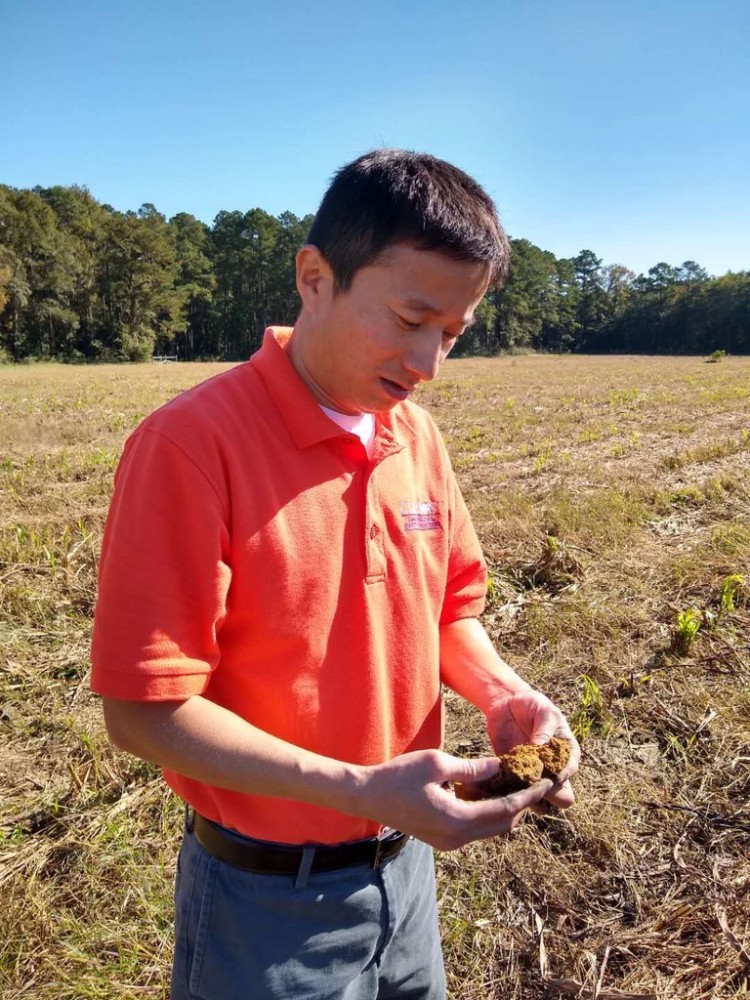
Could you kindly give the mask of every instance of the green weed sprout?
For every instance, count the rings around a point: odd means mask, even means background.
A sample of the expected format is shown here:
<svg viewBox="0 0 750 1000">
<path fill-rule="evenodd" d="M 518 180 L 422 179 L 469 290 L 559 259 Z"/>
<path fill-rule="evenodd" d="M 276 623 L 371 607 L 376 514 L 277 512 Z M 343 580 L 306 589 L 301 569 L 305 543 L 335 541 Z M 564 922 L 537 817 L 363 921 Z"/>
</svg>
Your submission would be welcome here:
<svg viewBox="0 0 750 1000">
<path fill-rule="evenodd" d="M 745 585 L 745 578 L 740 574 L 732 574 L 725 579 L 722 585 L 720 597 L 720 611 L 721 615 L 733 613 L 736 608 L 736 604 L 738 596 L 744 589 Z"/>
<path fill-rule="evenodd" d="M 592 733 L 603 735 L 608 731 L 609 727 L 606 717 L 601 688 L 594 678 L 587 674 L 582 674 L 578 679 L 582 681 L 583 687 L 580 705 L 571 718 L 571 729 L 578 740 L 583 740 Z"/>
<path fill-rule="evenodd" d="M 678 613 L 676 628 L 673 634 L 672 649 L 678 656 L 687 656 L 702 624 L 702 617 L 700 612 L 694 607 Z"/>
</svg>

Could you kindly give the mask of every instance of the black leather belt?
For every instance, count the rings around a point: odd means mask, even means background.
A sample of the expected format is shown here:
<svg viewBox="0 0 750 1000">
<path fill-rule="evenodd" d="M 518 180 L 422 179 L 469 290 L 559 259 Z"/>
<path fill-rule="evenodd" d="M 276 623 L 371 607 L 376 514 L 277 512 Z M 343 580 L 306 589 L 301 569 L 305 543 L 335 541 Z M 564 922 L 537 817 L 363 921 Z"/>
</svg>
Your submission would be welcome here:
<svg viewBox="0 0 750 1000">
<path fill-rule="evenodd" d="M 260 874 L 296 875 L 300 871 L 306 853 L 314 851 L 312 859 L 307 861 L 305 866 L 309 872 L 324 872 L 342 869 L 355 865 L 366 864 L 376 868 L 385 860 L 398 854 L 410 839 L 406 834 L 395 831 L 380 839 L 376 838 L 333 845 L 288 846 L 258 841 L 240 841 L 200 815 L 194 812 L 192 827 L 196 839 L 209 854 L 239 869 Z"/>
</svg>

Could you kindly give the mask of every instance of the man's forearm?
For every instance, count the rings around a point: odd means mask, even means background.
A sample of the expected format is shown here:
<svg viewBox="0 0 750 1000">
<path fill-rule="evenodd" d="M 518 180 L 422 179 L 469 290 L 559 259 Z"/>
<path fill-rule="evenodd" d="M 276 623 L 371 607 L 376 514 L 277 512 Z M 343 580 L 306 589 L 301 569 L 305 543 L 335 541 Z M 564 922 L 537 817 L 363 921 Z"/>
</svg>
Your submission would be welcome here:
<svg viewBox="0 0 750 1000">
<path fill-rule="evenodd" d="M 119 747 L 139 757 L 202 782 L 242 793 L 287 798 L 323 806 L 354 815 L 361 815 L 362 803 L 358 794 L 365 775 L 365 768 L 322 756 L 288 743 L 252 725 L 230 711 L 200 696 L 195 696 L 180 702 L 135 702 L 104 699 L 104 716 L 110 738 Z"/>
<path fill-rule="evenodd" d="M 111 741 L 130 753 L 206 783 L 244 793 L 293 799 L 369 819 L 413 835 L 442 850 L 454 849 L 474 840 L 510 832 L 523 813 L 550 791 L 551 781 L 542 782 L 502 799 L 474 802 L 460 801 L 449 788 L 450 781 L 475 782 L 487 779 L 497 771 L 495 757 L 459 759 L 434 749 L 412 751 L 380 765 L 359 766 L 327 758 L 287 743 L 247 723 L 233 713 L 197 695 L 184 701 L 147 703 L 105 699 L 103 711 Z"/>
<path fill-rule="evenodd" d="M 477 706 L 487 715 L 494 704 L 508 695 L 523 690 L 527 690 L 531 687 L 498 655 L 481 623 L 475 618 L 459 620 L 440 627 L 440 664 L 442 681 L 467 700 Z"/>
</svg>

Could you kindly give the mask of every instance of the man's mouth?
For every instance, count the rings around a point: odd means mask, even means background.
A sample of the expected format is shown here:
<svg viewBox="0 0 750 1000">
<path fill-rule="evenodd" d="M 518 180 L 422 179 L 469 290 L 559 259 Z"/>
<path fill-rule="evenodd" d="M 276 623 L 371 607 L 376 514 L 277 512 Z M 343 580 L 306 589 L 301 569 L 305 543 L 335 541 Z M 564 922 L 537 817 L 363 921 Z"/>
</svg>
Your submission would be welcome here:
<svg viewBox="0 0 750 1000">
<path fill-rule="evenodd" d="M 408 387 L 381 376 L 381 381 L 387 393 L 397 400 L 405 400 L 411 393 L 415 387 L 415 386 Z"/>
</svg>

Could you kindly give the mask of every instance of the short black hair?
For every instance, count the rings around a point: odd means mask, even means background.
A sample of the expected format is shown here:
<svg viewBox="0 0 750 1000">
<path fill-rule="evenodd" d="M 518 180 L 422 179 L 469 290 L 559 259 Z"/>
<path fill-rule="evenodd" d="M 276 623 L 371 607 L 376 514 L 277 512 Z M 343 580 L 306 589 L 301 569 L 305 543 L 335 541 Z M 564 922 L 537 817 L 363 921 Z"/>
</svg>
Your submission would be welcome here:
<svg viewBox="0 0 750 1000">
<path fill-rule="evenodd" d="M 324 196 L 309 233 L 307 242 L 317 247 L 332 268 L 335 292 L 346 292 L 358 270 L 375 262 L 389 246 L 403 242 L 419 249 L 437 251 L 456 259 L 488 263 L 490 271 L 490 285 L 494 285 L 508 274 L 510 249 L 493 201 L 473 178 L 448 162 L 427 154 L 398 149 L 381 148 L 367 153 L 338 170 Z"/>
</svg>

